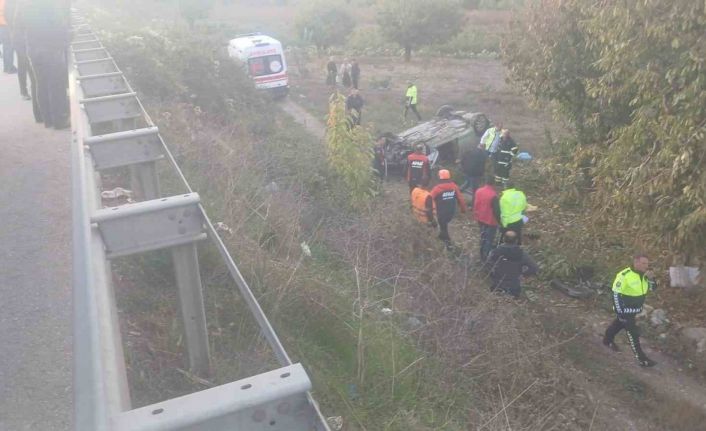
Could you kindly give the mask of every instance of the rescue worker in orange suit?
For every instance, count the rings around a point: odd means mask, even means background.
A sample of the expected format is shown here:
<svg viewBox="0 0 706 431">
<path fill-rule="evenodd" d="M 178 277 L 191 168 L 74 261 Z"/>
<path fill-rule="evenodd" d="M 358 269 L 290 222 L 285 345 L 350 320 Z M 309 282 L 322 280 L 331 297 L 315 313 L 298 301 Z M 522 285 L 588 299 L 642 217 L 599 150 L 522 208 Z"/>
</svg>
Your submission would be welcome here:
<svg viewBox="0 0 706 431">
<path fill-rule="evenodd" d="M 430 176 L 430 162 L 428 158 L 425 154 L 425 148 L 423 144 L 418 144 L 415 149 L 414 153 L 408 155 L 407 160 L 407 167 L 406 178 L 408 182 L 410 190 L 410 194 L 417 186 L 428 187 Z"/>
<path fill-rule="evenodd" d="M 434 228 L 438 227 L 434 216 L 434 207 L 431 193 L 422 187 L 417 187 L 412 190 L 411 196 L 412 210 L 415 217 L 419 222 L 426 224 Z"/>
<path fill-rule="evenodd" d="M 445 242 L 448 248 L 451 244 L 451 240 L 448 231 L 448 225 L 455 215 L 457 206 L 458 206 L 461 213 L 465 213 L 467 208 L 463 197 L 458 187 L 450 178 L 450 171 L 443 169 L 438 172 L 440 182 L 431 190 L 431 194 L 436 212 L 438 222 L 440 229 L 439 239 Z"/>
</svg>

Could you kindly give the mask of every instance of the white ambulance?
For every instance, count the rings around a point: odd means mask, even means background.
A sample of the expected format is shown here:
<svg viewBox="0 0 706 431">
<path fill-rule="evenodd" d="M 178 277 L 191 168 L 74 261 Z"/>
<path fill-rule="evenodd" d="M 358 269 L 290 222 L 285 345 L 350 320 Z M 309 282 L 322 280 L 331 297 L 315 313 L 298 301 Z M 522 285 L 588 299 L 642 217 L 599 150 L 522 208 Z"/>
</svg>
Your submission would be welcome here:
<svg viewBox="0 0 706 431">
<path fill-rule="evenodd" d="M 288 83 L 287 66 L 281 42 L 273 38 L 259 33 L 243 34 L 229 41 L 228 52 L 230 57 L 238 60 L 247 66 L 248 73 L 254 81 L 256 88 L 268 90 L 279 96 L 285 96 L 289 90 Z"/>
</svg>

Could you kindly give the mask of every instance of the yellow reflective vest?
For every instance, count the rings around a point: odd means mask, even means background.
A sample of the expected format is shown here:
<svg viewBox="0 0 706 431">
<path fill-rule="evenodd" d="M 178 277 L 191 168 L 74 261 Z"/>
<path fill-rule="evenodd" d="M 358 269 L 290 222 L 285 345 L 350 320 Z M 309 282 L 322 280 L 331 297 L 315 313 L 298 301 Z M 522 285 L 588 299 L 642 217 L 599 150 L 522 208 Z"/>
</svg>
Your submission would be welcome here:
<svg viewBox="0 0 706 431">
<path fill-rule="evenodd" d="M 406 92 L 406 97 L 409 101 L 410 99 L 410 104 L 415 105 L 417 104 L 417 89 L 416 85 L 413 85 L 409 87 L 408 88 Z"/>
<path fill-rule="evenodd" d="M 490 151 L 492 145 L 496 138 L 496 137 L 500 131 L 497 127 L 492 127 L 485 133 L 484 133 L 482 142 L 481 142 L 484 147 L 486 151 Z"/>
<path fill-rule="evenodd" d="M 644 296 L 648 293 L 649 285 L 648 278 L 640 274 L 629 267 L 622 270 L 617 274 L 612 287 L 612 291 L 619 294 L 633 297 L 640 296 Z"/>
<path fill-rule="evenodd" d="M 501 221 L 502 227 L 507 227 L 509 224 L 514 223 L 522 219 L 525 210 L 527 206 L 526 196 L 522 191 L 516 190 L 514 187 L 503 191 L 499 199 L 499 204 L 501 216 Z"/>
</svg>

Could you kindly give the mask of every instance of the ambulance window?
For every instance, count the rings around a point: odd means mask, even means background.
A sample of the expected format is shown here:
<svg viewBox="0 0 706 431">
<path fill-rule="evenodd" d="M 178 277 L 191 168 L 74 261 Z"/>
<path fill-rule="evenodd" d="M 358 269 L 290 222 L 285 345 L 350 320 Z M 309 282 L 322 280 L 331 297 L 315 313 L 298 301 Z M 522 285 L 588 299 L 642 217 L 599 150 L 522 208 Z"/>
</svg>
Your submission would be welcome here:
<svg viewBox="0 0 706 431">
<path fill-rule="evenodd" d="M 269 56 L 257 57 L 249 59 L 249 63 L 250 75 L 255 77 L 265 75 L 279 73 L 283 71 L 283 65 L 281 55 L 271 55 Z"/>
<path fill-rule="evenodd" d="M 258 58 L 252 58 L 249 60 L 250 74 L 253 76 L 260 76 L 265 74 L 265 70 L 264 57 Z"/>
</svg>

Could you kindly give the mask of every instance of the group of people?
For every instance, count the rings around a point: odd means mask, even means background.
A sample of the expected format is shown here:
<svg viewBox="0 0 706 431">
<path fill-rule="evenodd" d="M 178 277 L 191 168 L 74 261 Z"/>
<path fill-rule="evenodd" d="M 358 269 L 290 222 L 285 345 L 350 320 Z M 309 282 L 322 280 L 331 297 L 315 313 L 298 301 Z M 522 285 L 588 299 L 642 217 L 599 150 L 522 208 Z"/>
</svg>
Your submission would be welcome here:
<svg viewBox="0 0 706 431">
<path fill-rule="evenodd" d="M 491 289 L 506 292 L 518 298 L 521 292 L 520 277 L 536 274 L 538 267 L 534 262 L 520 247 L 522 239 L 522 227 L 527 219 L 524 214 L 527 207 L 527 201 L 524 193 L 506 182 L 506 189 L 498 192 L 494 176 L 488 176 L 476 182 L 472 197 L 472 216 L 478 223 L 480 231 L 480 261 L 488 266 L 493 281 Z M 419 221 L 435 228 L 439 228 L 439 238 L 450 249 L 451 243 L 448 227 L 457 211 L 464 213 L 469 210 L 461 189 L 451 178 L 450 170 L 439 169 L 437 183 L 430 188 L 430 164 L 423 145 L 418 145 L 414 152 L 408 156 L 406 177 L 410 189 L 413 214 Z M 501 234 L 501 243 L 497 242 L 498 230 Z"/>
<path fill-rule="evenodd" d="M 326 67 L 327 78 L 326 79 L 327 84 L 332 90 L 336 89 L 338 83 L 340 83 L 347 89 L 359 89 L 360 72 L 361 72 L 358 62 L 354 59 L 350 61 L 346 58 L 340 66 L 337 65 L 334 57 L 330 57 Z"/>
<path fill-rule="evenodd" d="M 354 59 L 351 60 L 345 59 L 339 68 L 334 57 L 330 57 L 326 67 L 326 84 L 330 87 L 332 91 L 336 91 L 339 83 L 343 85 L 348 92 L 346 99 L 346 111 L 349 117 L 350 126 L 361 125 L 362 111 L 364 104 L 364 100 L 361 95 L 359 87 L 361 70 L 358 62 Z M 405 93 L 405 107 L 403 115 L 405 121 L 410 110 L 415 115 L 418 121 L 422 121 L 422 118 L 417 109 L 418 101 L 418 90 L 416 84 L 409 79 Z"/>
<path fill-rule="evenodd" d="M 69 126 L 68 99 L 67 93 L 68 77 L 67 57 L 68 53 L 70 24 L 69 17 L 69 0 L 0 0 L 0 41 L 2 45 L 3 69 L 5 73 L 18 75 L 20 97 L 26 100 L 32 100 L 34 118 L 39 123 L 43 123 L 49 128 L 63 129 Z M 17 63 L 15 67 L 15 54 Z"/>
<path fill-rule="evenodd" d="M 484 133 L 479 146 L 462 155 L 460 162 L 466 179 L 461 188 L 457 186 L 448 170 L 442 168 L 438 173 L 438 182 L 430 189 L 431 167 L 423 144 L 418 145 L 413 153 L 408 156 L 406 178 L 409 185 L 413 215 L 417 220 L 434 228 L 439 227 L 439 237 L 449 248 L 451 244 L 448 227 L 457 211 L 464 213 L 468 210 L 462 191 L 471 188 L 473 218 L 478 224 L 480 232 L 480 259 L 490 276 L 492 291 L 504 292 L 518 298 L 521 293 L 521 281 L 523 277 L 535 275 L 539 270 L 538 266 L 521 247 L 523 226 L 529 219 L 524 215 L 528 205 L 525 194 L 513 186 L 509 178 L 513 157 L 517 154 L 518 148 L 508 131 L 499 124 Z M 649 270 L 649 260 L 645 254 L 635 254 L 631 266 L 620 271 L 616 276 L 612 286 L 615 318 L 605 332 L 602 344 L 615 351 L 619 351 L 613 339 L 621 330 L 625 329 L 631 349 L 639 365 L 643 367 L 652 367 L 657 363 L 648 357 L 641 347 L 635 318 L 641 311 L 648 292 L 656 288 L 653 272 Z M 493 174 L 484 175 L 486 162 L 489 158 L 493 163 Z M 496 239 L 499 230 L 500 242 Z M 502 184 L 503 190 L 497 189 Z"/>
</svg>

